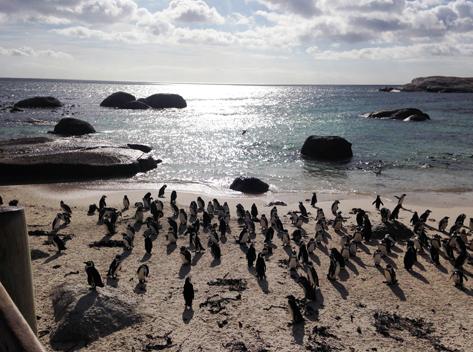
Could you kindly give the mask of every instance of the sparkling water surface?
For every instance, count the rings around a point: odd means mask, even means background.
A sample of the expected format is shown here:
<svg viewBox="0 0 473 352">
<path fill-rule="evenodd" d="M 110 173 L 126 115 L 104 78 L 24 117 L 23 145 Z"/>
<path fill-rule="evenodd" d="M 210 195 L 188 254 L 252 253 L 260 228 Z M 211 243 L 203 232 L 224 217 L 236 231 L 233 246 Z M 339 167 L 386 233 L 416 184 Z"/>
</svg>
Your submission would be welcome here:
<svg viewBox="0 0 473 352">
<path fill-rule="evenodd" d="M 374 193 L 408 191 L 462 192 L 473 190 L 473 94 L 397 93 L 383 93 L 378 91 L 379 86 L 263 86 L 172 84 L 0 79 L 0 103 L 5 107 L 18 100 L 37 95 L 52 95 L 65 103 L 65 107 L 51 111 L 32 109 L 10 114 L 9 109 L 0 110 L 0 139 L 44 135 L 61 117 L 70 116 L 90 121 L 99 133 L 85 138 L 113 141 L 119 143 L 139 143 L 152 145 L 155 156 L 163 160 L 156 170 L 122 181 L 134 183 L 171 183 L 187 185 L 204 185 L 224 192 L 235 177 L 242 175 L 256 176 L 269 183 L 273 192 L 292 192 L 305 191 Z M 353 144 L 354 157 L 350 163 L 337 164 L 304 161 L 298 152 L 308 135 L 341 135 Z M 134 94 L 138 98 L 157 93 L 178 93 L 186 99 L 188 107 L 184 109 L 134 111 L 102 108 L 98 105 L 107 95 L 120 90 Z M 361 115 L 374 110 L 415 107 L 428 113 L 433 120 L 425 122 L 409 122 L 367 119 Z"/>
</svg>

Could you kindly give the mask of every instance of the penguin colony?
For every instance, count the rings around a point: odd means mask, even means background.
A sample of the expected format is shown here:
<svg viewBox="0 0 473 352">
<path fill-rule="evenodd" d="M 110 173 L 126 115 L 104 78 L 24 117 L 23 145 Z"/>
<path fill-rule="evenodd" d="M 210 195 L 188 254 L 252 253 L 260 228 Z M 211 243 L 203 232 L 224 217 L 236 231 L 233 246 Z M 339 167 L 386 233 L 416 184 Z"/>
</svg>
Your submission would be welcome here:
<svg viewBox="0 0 473 352">
<path fill-rule="evenodd" d="M 111 256 L 109 268 L 96 268 L 94 262 L 89 260 L 84 262 L 87 283 L 92 291 L 105 286 L 101 272 L 110 280 L 117 280 L 121 269 L 135 246 L 142 245 L 148 255 L 152 255 L 154 243 L 159 236 L 163 236 L 170 246 L 177 244 L 178 239 L 184 239 L 187 244 L 180 246 L 179 251 L 182 266 L 192 266 L 192 257 L 199 253 L 209 253 L 216 262 L 223 260 L 221 246 L 235 244 L 240 246 L 245 254 L 246 264 L 259 282 L 266 281 L 266 264 L 275 250 L 287 252 L 287 269 L 303 290 L 305 302 L 316 302 L 321 289 L 317 269 L 317 257 L 324 254 L 320 248 L 332 238 L 332 246 L 328 254 L 330 261 L 328 272 L 322 274 L 332 281 L 337 281 L 349 262 L 356 257 L 360 247 L 366 245 L 372 246 L 373 265 L 381 272 L 380 280 L 389 286 L 405 284 L 397 282 L 396 269 L 411 271 L 420 258 L 418 254 L 424 254 L 436 267 L 441 265 L 440 259 L 451 264 L 451 281 L 461 290 L 468 279 L 464 271 L 464 265 L 472 261 L 470 253 L 473 249 L 473 218 L 467 223 L 465 214 L 460 214 L 452 223 L 447 216 L 440 219 L 435 228 L 427 224 L 432 211 L 427 209 L 420 215 L 414 211 L 410 223 L 415 236 L 405 241 L 396 238 L 396 234 L 387 233 L 380 241 L 372 240 L 372 228 L 370 216 L 385 223 L 396 222 L 401 211 L 410 211 L 403 207 L 406 195 L 398 197 L 398 204 L 391 210 L 386 208 L 378 195 L 371 210 L 353 209 L 356 225 L 353 229 L 345 228 L 349 216 L 340 211 L 338 200 L 334 201 L 330 209 L 332 214 L 326 218 L 323 208 L 317 208 L 317 197 L 315 192 L 309 201 L 313 211 L 309 212 L 303 202 L 299 202 L 298 209 L 287 213 L 290 224 L 281 219 L 286 216 L 274 205 L 267 214 L 261 214 L 255 204 L 248 210 L 238 203 L 234 216 L 240 227 L 239 233 L 232 234 L 230 226 L 231 213 L 228 204 L 214 199 L 207 203 L 200 197 L 190 203 L 187 209 L 177 207 L 177 192 L 173 190 L 169 197 L 170 214 L 165 214 L 164 207 L 166 184 L 160 188 L 157 200 L 148 192 L 132 206 L 128 197 L 124 194 L 122 210 L 107 205 L 107 198 L 104 194 L 99 200 L 99 206 L 91 204 L 87 212 L 88 216 L 97 216 L 97 225 L 106 227 L 109 236 L 113 236 L 122 230 L 123 252 Z M 67 251 L 64 241 L 59 235 L 59 231 L 71 223 L 73 212 L 70 206 L 61 201 L 59 205 L 60 210 L 53 220 L 50 241 L 56 248 L 58 252 Z M 296 293 L 287 296 L 287 308 L 292 323 L 297 324 L 304 321 L 304 312 Z M 136 267 L 137 289 L 145 291 L 147 281 L 153 279 L 153 273 L 145 262 Z M 192 310 L 195 293 L 190 275 L 186 275 L 182 291 L 185 309 Z M 383 266 L 383 260 L 389 257 L 393 248 L 403 248 L 403 269 L 388 263 Z M 133 222 L 126 224 L 118 221 L 127 211 Z M 329 232 L 330 227 L 339 236 L 338 241 Z M 262 245 L 255 240 L 259 237 L 264 241 Z M 135 224 L 140 224 L 141 230 L 137 231 Z"/>
</svg>

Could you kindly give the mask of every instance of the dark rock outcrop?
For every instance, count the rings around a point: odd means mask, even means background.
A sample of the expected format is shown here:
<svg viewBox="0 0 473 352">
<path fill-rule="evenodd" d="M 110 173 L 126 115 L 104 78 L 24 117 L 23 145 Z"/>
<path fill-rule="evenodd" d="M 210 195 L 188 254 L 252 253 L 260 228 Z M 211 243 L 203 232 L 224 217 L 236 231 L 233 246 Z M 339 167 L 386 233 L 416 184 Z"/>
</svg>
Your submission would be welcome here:
<svg viewBox="0 0 473 352">
<path fill-rule="evenodd" d="M 374 112 L 365 115 L 369 118 L 386 119 L 390 119 L 408 121 L 424 121 L 430 119 L 429 115 L 425 113 L 418 109 L 412 108 L 405 108 L 401 109 L 391 110 L 386 110 Z"/>
<path fill-rule="evenodd" d="M 336 161 L 345 160 L 350 159 L 353 155 L 350 142 L 343 138 L 338 136 L 320 136 L 312 135 L 307 138 L 301 150 L 302 157 L 309 159 L 314 159 Z"/>
<path fill-rule="evenodd" d="M 175 94 L 165 94 L 161 93 L 159 94 L 155 94 L 148 97 L 144 99 L 140 99 L 140 101 L 144 101 L 148 105 L 153 108 L 161 109 L 166 108 L 186 108 L 187 104 L 183 97 L 179 95 Z"/>
<path fill-rule="evenodd" d="M 27 183 L 73 181 L 127 177 L 131 177 L 138 173 L 148 171 L 157 167 L 161 160 L 157 160 L 149 156 L 143 156 L 143 146 L 138 149 L 134 145 L 134 149 L 127 146 L 118 146 L 107 142 L 73 138 L 50 139 L 41 137 L 42 138 L 29 138 L 0 141 L 0 184 L 12 184 Z"/>
<path fill-rule="evenodd" d="M 57 323 L 50 336 L 50 340 L 53 347 L 61 349 L 61 344 L 72 343 L 88 343 L 142 321 L 142 316 L 136 311 L 136 305 L 130 297 L 121 297 L 115 292 L 111 293 L 105 288 L 100 290 L 100 292 L 83 287 L 73 286 L 67 286 L 64 284 L 53 289 L 51 296 L 55 319 Z"/>
<path fill-rule="evenodd" d="M 14 105 L 14 108 L 53 108 L 62 107 L 63 105 L 59 100 L 51 96 L 38 96 L 26 99 L 25 99 L 18 102 Z"/>
<path fill-rule="evenodd" d="M 152 148 L 146 145 L 136 144 L 127 144 L 127 147 L 131 149 L 139 150 L 145 153 L 149 153 L 152 149 Z"/>
<path fill-rule="evenodd" d="M 73 118 L 62 118 L 56 125 L 52 133 L 65 136 L 78 136 L 92 133 L 96 132 L 93 126 L 89 123 L 85 121 L 79 119 Z"/>
<path fill-rule="evenodd" d="M 414 233 L 405 225 L 397 221 L 392 221 L 394 222 L 389 222 L 377 224 L 373 226 L 372 231 L 372 239 L 383 239 L 386 234 L 390 234 L 396 241 L 401 240 L 405 240 L 409 239 L 414 236 Z"/>
<path fill-rule="evenodd" d="M 127 104 L 136 100 L 135 96 L 131 94 L 124 92 L 120 91 L 112 94 L 106 98 L 101 102 L 100 106 L 105 107 L 117 108 L 121 108 Z"/>
<path fill-rule="evenodd" d="M 409 83 L 400 87 L 400 90 L 404 92 L 414 92 L 423 91 L 427 92 L 450 93 L 473 93 L 473 77 L 460 77 L 438 76 L 430 76 L 428 77 L 420 77 L 414 79 Z"/>
<path fill-rule="evenodd" d="M 259 194 L 267 192 L 269 188 L 268 184 L 255 177 L 239 177 L 234 180 L 230 186 L 230 189 L 244 193 L 255 194 Z"/>
<path fill-rule="evenodd" d="M 126 103 L 119 108 L 124 109 L 141 110 L 145 110 L 150 108 L 150 106 L 145 103 L 145 102 L 137 100 Z"/>
</svg>

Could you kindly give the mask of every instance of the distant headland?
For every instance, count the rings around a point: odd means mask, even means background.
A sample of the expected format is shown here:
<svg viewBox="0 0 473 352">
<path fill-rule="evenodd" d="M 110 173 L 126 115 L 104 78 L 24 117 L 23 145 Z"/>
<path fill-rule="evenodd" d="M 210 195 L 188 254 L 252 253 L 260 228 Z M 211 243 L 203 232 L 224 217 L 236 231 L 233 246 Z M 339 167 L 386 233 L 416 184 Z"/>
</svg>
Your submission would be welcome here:
<svg viewBox="0 0 473 352">
<path fill-rule="evenodd" d="M 380 91 L 389 92 L 397 91 L 406 92 L 422 92 L 449 93 L 473 93 L 473 77 L 462 77 L 440 76 L 430 76 L 428 77 L 421 77 L 413 79 L 410 83 L 397 87 L 385 87 L 380 89 Z"/>
</svg>

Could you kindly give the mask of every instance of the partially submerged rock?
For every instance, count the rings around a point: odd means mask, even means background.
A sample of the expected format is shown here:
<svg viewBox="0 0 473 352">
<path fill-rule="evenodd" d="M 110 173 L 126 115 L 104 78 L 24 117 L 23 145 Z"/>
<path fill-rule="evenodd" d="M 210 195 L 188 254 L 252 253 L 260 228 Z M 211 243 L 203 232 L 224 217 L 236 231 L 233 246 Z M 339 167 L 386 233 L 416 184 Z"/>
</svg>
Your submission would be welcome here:
<svg viewBox="0 0 473 352">
<path fill-rule="evenodd" d="M 254 194 L 258 194 L 267 192 L 269 188 L 268 184 L 257 178 L 253 177 L 239 177 L 234 180 L 230 186 L 230 189 L 244 193 Z"/>
<path fill-rule="evenodd" d="M 316 159 L 333 161 L 337 161 L 350 159 L 353 155 L 351 146 L 352 144 L 342 137 L 336 136 L 320 136 L 312 135 L 307 138 L 301 150 L 302 157 L 309 159 Z"/>
<path fill-rule="evenodd" d="M 35 97 L 29 98 L 22 100 L 18 102 L 14 105 L 14 108 L 55 108 L 63 106 L 63 105 L 58 99 L 51 96 L 37 96 Z"/>
<path fill-rule="evenodd" d="M 144 102 L 142 101 L 138 101 L 134 100 L 136 101 L 131 101 L 127 103 L 120 107 L 122 109 L 141 110 L 145 110 L 150 108 L 150 106 Z"/>
<path fill-rule="evenodd" d="M 69 343 L 89 343 L 101 337 L 105 336 L 142 321 L 142 316 L 136 311 L 136 304 L 128 297 L 120 298 L 116 292 L 110 293 L 106 289 L 94 290 L 90 290 L 86 287 L 70 286 L 63 284 L 53 289 L 51 296 L 56 326 L 51 333 L 50 338 L 52 345 L 57 348 L 62 344 Z"/>
<path fill-rule="evenodd" d="M 143 154 L 142 150 L 133 149 L 127 146 L 117 146 L 108 142 L 84 140 L 77 138 L 70 138 L 50 139 L 41 137 L 39 138 L 29 138 L 0 141 L 0 184 L 36 183 L 41 182 L 76 181 L 95 179 L 102 179 L 122 177 L 130 177 L 140 172 L 145 172 L 155 168 L 160 161 Z"/>
<path fill-rule="evenodd" d="M 388 119 L 408 121 L 422 121 L 429 120 L 430 116 L 418 109 L 412 108 L 405 108 L 401 109 L 389 110 L 384 110 L 370 113 L 366 115 L 369 118 L 384 119 Z"/>
<path fill-rule="evenodd" d="M 62 118 L 56 125 L 52 133 L 61 135 L 66 136 L 78 136 L 92 133 L 96 132 L 93 126 L 89 123 L 85 121 L 79 119 L 73 118 Z"/>
<path fill-rule="evenodd" d="M 131 94 L 124 92 L 120 91 L 112 94 L 106 98 L 101 102 L 100 106 L 104 107 L 121 108 L 127 104 L 136 100 L 135 96 Z"/>
<path fill-rule="evenodd" d="M 143 99 L 147 104 L 153 108 L 161 109 L 166 108 L 183 108 L 187 107 L 187 103 L 182 96 L 175 94 L 165 94 L 161 93 L 159 94 L 155 94 Z"/>
<path fill-rule="evenodd" d="M 373 226 L 372 231 L 372 239 L 380 239 L 384 238 L 386 234 L 390 234 L 395 240 L 405 240 L 409 239 L 415 235 L 407 226 L 402 223 L 397 221 L 392 221 L 394 222 L 389 222 L 377 224 Z"/>
</svg>

